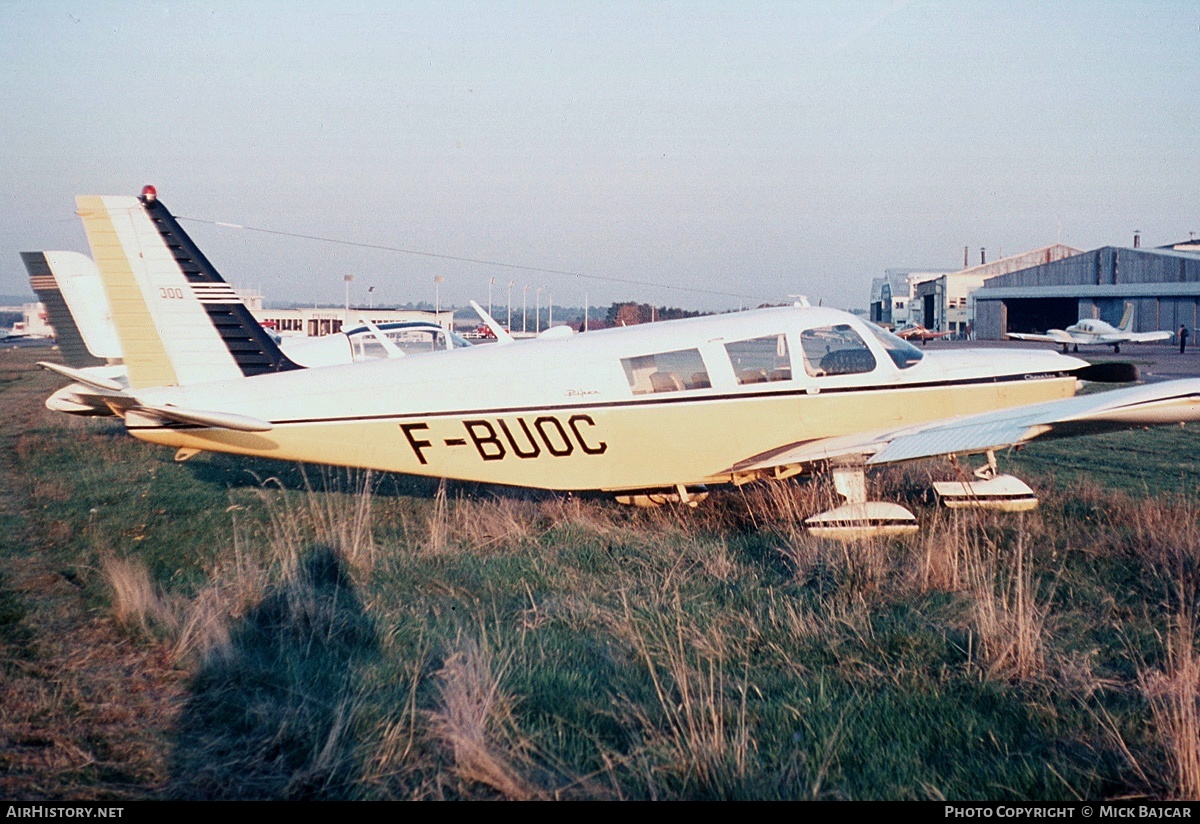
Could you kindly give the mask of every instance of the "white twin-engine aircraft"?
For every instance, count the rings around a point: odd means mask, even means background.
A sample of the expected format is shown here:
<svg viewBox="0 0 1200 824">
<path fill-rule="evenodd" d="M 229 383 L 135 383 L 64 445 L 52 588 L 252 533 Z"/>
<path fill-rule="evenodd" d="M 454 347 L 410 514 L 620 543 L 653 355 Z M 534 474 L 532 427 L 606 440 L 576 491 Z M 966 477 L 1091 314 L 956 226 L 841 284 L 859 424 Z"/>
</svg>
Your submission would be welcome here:
<svg viewBox="0 0 1200 824">
<path fill-rule="evenodd" d="M 1172 338 L 1173 333 L 1168 331 L 1157 331 L 1137 333 L 1133 332 L 1134 303 L 1126 303 L 1120 324 L 1116 327 L 1102 320 L 1084 318 L 1064 330 L 1050 329 L 1045 334 L 1027 333 L 1006 333 L 1007 337 L 1018 340 L 1050 342 L 1060 345 L 1064 354 L 1071 348 L 1077 352 L 1080 345 L 1097 345 L 1112 346 L 1115 353 L 1119 353 L 1121 343 L 1145 343 L 1163 341 Z"/>
<path fill-rule="evenodd" d="M 870 467 L 943 455 L 987 454 L 975 482 L 939 484 L 945 501 L 1022 508 L 1037 502 L 1029 488 L 1010 476 L 996 476 L 993 450 L 1049 437 L 1200 419 L 1200 379 L 1158 383 L 1073 398 L 1081 379 L 1099 377 L 1086 362 L 1051 351 L 959 350 L 927 353 L 846 312 L 802 304 L 575 334 L 558 326 L 533 339 L 442 351 L 433 355 L 300 369 L 271 341 L 149 188 L 139 197 L 80 197 L 77 204 L 118 325 L 129 388 L 95 387 L 135 438 L 174 447 L 180 461 L 205 450 L 527 487 L 611 491 L 626 503 L 697 502 L 709 486 L 829 470 L 847 504 L 807 520 L 813 531 L 831 535 L 916 529 L 914 515 L 896 504 L 867 501 L 863 471 Z"/>
</svg>

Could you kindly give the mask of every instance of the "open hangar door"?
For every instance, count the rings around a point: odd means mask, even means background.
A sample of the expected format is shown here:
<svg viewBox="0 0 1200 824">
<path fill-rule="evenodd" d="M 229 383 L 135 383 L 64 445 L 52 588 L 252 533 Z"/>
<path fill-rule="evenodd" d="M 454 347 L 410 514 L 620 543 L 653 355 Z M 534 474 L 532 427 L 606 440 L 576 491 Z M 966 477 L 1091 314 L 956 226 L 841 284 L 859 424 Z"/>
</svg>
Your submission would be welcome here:
<svg viewBox="0 0 1200 824">
<path fill-rule="evenodd" d="M 1064 329 L 1077 321 L 1079 302 L 1077 298 L 1023 298 L 1003 300 L 1007 321 L 1006 332 L 1025 332 L 1042 333 L 1050 329 Z"/>
</svg>

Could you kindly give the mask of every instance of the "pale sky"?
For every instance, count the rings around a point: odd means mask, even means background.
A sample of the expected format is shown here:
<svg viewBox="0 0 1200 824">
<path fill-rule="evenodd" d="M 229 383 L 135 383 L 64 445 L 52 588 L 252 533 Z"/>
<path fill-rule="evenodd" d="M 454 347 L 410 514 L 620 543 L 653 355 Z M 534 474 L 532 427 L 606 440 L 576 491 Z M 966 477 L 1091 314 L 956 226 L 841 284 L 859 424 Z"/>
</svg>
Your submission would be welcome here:
<svg viewBox="0 0 1200 824">
<path fill-rule="evenodd" d="M 73 206 L 76 194 L 136 194 L 148 182 L 175 215 L 413 251 L 589 275 L 591 279 L 300 239 L 185 221 L 184 226 L 227 279 L 276 299 L 340 304 L 346 274 L 354 275 L 352 299 L 364 303 L 371 285 L 376 305 L 433 299 L 436 275 L 443 303 L 485 302 L 491 277 L 496 306 L 506 303 L 508 282 L 564 306 L 627 299 L 716 310 L 799 294 L 838 307 L 866 307 L 870 280 L 889 268 L 959 268 L 967 245 L 974 263 L 985 246 L 990 259 L 1060 242 L 1083 248 L 1131 244 L 1135 228 L 1149 247 L 1200 233 L 1200 4 L 1189 2 L 614 2 L 83 2 L 0 0 L 0 144 L 5 148 L 4 207 L 0 213 L 0 293 L 30 293 L 19 251 L 88 248 Z"/>
</svg>

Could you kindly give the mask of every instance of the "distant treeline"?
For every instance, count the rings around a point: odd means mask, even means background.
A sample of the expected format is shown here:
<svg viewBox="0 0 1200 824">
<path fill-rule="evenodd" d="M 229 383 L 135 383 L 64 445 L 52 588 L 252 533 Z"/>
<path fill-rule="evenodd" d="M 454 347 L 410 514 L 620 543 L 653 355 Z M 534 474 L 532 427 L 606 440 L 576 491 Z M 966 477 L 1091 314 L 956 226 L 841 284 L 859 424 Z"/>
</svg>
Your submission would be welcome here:
<svg viewBox="0 0 1200 824">
<path fill-rule="evenodd" d="M 627 326 L 656 321 L 695 317 L 711 313 L 687 310 L 676 307 L 656 307 L 649 304 L 630 302 L 614 302 L 608 309 L 605 316 L 605 324 L 612 326 Z"/>
</svg>

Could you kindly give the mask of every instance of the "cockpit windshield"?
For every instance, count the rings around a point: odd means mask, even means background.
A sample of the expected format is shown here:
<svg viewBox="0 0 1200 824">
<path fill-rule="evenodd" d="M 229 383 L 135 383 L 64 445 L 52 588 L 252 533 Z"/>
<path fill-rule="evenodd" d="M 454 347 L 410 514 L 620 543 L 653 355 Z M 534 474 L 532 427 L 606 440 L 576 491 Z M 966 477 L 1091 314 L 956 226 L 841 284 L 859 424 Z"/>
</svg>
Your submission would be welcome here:
<svg viewBox="0 0 1200 824">
<path fill-rule="evenodd" d="M 883 345 L 889 356 L 898 368 L 905 369 L 914 365 L 922 359 L 923 355 L 922 351 L 911 344 L 882 328 L 872 323 L 864 323 Z"/>
</svg>

